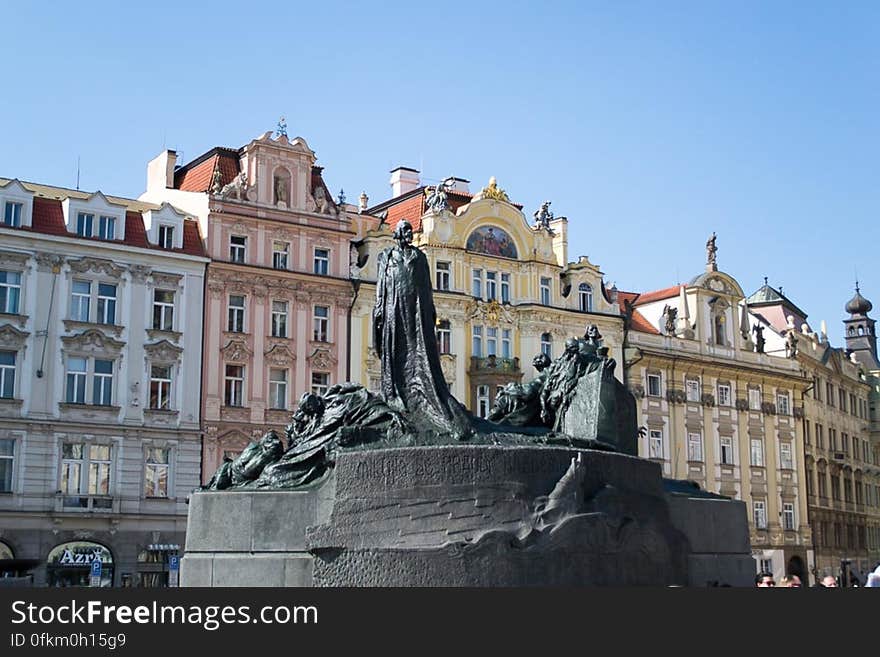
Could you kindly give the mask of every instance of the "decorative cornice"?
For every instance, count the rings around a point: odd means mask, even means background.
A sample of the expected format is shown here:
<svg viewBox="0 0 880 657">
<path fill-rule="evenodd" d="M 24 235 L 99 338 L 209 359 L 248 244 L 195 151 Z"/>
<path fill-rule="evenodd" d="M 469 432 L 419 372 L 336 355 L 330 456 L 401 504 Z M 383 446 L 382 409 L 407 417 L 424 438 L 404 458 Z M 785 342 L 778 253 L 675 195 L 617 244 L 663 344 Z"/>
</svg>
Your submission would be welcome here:
<svg viewBox="0 0 880 657">
<path fill-rule="evenodd" d="M 328 370 L 332 369 L 337 365 L 338 361 L 329 348 L 323 347 L 315 347 L 308 359 L 307 359 L 313 369 Z"/>
<path fill-rule="evenodd" d="M 157 343 L 144 345 L 145 358 L 153 363 L 178 363 L 184 350 L 167 340 L 163 340 Z"/>
<path fill-rule="evenodd" d="M 28 254 L 16 252 L 0 251 L 0 267 L 11 269 L 24 270 L 30 257 Z"/>
<path fill-rule="evenodd" d="M 40 252 L 35 254 L 38 271 L 46 272 L 47 271 L 54 271 L 55 273 L 59 273 L 64 263 L 64 256 L 57 254 Z"/>
<path fill-rule="evenodd" d="M 101 331 L 91 328 L 84 332 L 73 336 L 66 336 L 61 338 L 64 347 L 67 352 L 115 356 L 119 354 L 126 343 L 104 335 Z"/>
<path fill-rule="evenodd" d="M 245 362 L 254 354 L 244 339 L 236 337 L 237 338 L 231 338 L 221 350 L 221 352 L 227 361 L 236 362 Z"/>
<path fill-rule="evenodd" d="M 18 351 L 24 347 L 30 333 L 19 330 L 10 324 L 0 325 L 0 347 Z"/>
<path fill-rule="evenodd" d="M 150 275 L 152 271 L 150 267 L 145 265 L 130 265 L 129 270 L 132 282 L 141 284 L 145 282 Z"/>
<path fill-rule="evenodd" d="M 182 336 L 181 332 L 161 330 L 157 329 L 147 329 L 146 332 L 149 339 L 155 341 L 159 341 L 164 340 L 173 343 L 179 343 Z"/>
<path fill-rule="evenodd" d="M 80 259 L 68 261 L 71 271 L 78 273 L 82 273 L 91 272 L 106 275 L 115 279 L 120 279 L 125 271 L 123 267 L 116 265 L 113 261 L 89 257 L 85 257 Z"/>
<path fill-rule="evenodd" d="M 152 286 L 158 288 L 173 288 L 182 287 L 183 285 L 184 276 L 180 274 L 167 273 L 154 271 L 152 274 Z"/>
<path fill-rule="evenodd" d="M 119 325 L 104 324 L 78 321 L 79 320 L 64 319 L 63 322 L 64 327 L 67 332 L 84 331 L 92 330 L 111 335 L 114 337 L 120 337 L 124 328 L 123 326 Z"/>
<path fill-rule="evenodd" d="M 296 361 L 296 356 L 289 348 L 286 344 L 280 343 L 274 343 L 269 349 L 264 352 L 264 358 L 269 364 L 280 366 L 287 366 Z"/>
</svg>

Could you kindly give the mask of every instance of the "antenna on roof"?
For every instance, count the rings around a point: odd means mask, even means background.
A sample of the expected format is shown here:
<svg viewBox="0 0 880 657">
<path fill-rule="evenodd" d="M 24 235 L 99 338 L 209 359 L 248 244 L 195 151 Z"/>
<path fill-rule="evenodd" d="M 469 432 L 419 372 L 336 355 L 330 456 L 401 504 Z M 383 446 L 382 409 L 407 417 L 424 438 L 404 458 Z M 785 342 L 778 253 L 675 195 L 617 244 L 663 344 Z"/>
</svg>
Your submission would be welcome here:
<svg viewBox="0 0 880 657">
<path fill-rule="evenodd" d="M 76 190 L 79 191 L 80 187 L 80 157 L 78 154 L 77 161 L 76 183 Z"/>
</svg>

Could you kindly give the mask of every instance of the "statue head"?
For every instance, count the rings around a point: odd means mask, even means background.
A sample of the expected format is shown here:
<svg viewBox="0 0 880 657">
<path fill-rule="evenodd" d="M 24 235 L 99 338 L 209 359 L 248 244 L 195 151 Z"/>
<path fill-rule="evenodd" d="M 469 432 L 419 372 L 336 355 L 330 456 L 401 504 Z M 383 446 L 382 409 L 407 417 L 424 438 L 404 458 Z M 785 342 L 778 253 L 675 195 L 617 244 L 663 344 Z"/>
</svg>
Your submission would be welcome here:
<svg viewBox="0 0 880 657">
<path fill-rule="evenodd" d="M 579 352 L 580 348 L 580 341 L 576 338 L 568 338 L 565 342 L 565 351 L 567 354 L 571 354 Z"/>
<path fill-rule="evenodd" d="M 303 433 L 311 420 L 322 415 L 325 407 L 324 400 L 319 396 L 310 392 L 306 392 L 301 396 L 296 410 L 293 414 L 291 421 L 287 428 L 288 441 L 292 441 L 294 436 Z"/>
<path fill-rule="evenodd" d="M 601 339 L 601 335 L 598 328 L 596 324 L 589 324 L 586 329 L 584 337 L 587 339 L 594 341 Z"/>
<path fill-rule="evenodd" d="M 547 368 L 550 365 L 551 361 L 548 355 L 542 352 L 536 355 L 533 359 L 532 363 L 535 368 L 540 372 Z"/>
<path fill-rule="evenodd" d="M 394 231 L 393 236 L 400 246 L 407 246 L 411 245 L 413 238 L 413 231 L 412 226 L 408 220 L 401 220 L 397 225 Z"/>
</svg>

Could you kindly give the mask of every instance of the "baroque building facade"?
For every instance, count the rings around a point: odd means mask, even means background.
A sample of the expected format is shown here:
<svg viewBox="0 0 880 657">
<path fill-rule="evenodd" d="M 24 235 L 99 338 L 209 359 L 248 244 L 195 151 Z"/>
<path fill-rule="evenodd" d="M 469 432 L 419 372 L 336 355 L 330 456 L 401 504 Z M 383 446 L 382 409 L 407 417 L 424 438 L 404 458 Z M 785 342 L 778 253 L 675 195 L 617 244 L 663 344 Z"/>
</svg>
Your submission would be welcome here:
<svg viewBox="0 0 880 657">
<path fill-rule="evenodd" d="M 284 129 L 276 137 L 269 131 L 238 149 L 214 148 L 182 166 L 176 165 L 176 153 L 167 150 L 148 164 L 146 192 L 140 198 L 154 202 L 169 201 L 198 218 L 211 260 L 207 273 L 204 335 L 203 442 L 202 469 L 205 483 L 226 457 L 234 456 L 269 427 L 282 431 L 300 395 L 307 391 L 320 392 L 348 379 L 348 314 L 353 294 L 349 278 L 350 242 L 355 235 L 347 205 L 332 199 L 315 156 L 303 137 L 289 139 Z"/>
<path fill-rule="evenodd" d="M 871 405 L 873 373 L 878 369 L 874 321 L 867 315 L 873 306 L 857 291 L 845 308 L 850 317 L 844 321 L 846 349 L 830 345 L 824 325 L 817 334 L 809 327 L 806 314 L 779 291 L 766 283 L 748 298 L 749 309 L 766 336 L 768 354 L 791 355 L 793 343 L 797 361 L 811 385 L 804 391 L 802 428 L 805 457 L 805 484 L 815 555 L 815 576 L 839 575 L 843 562 L 854 577 L 862 581 L 880 560 L 880 454 Z"/>
<path fill-rule="evenodd" d="M 777 574 L 794 573 L 806 581 L 814 560 L 805 486 L 805 462 L 800 420 L 803 416 L 802 393 L 810 385 L 797 360 L 757 352 L 751 329 L 752 319 L 744 303 L 745 295 L 737 280 L 716 268 L 714 238 L 710 239 L 707 269 L 688 283 L 649 293 L 619 292 L 619 300 L 628 317 L 625 364 L 627 385 L 637 398 L 639 425 L 643 428 L 639 448 L 640 456 L 660 462 L 665 477 L 693 480 L 704 489 L 745 501 L 748 512 L 751 544 L 757 568 Z"/>
<path fill-rule="evenodd" d="M 569 263 L 567 249 L 568 219 L 543 213 L 532 224 L 493 179 L 479 193 L 471 195 L 467 181 L 456 177 L 434 186 L 421 185 L 417 170 L 400 167 L 391 172 L 392 198 L 364 211 L 364 237 L 356 241 L 358 266 L 354 270 L 356 297 L 352 309 L 352 379 L 376 391 L 380 380 L 380 367 L 372 339 L 372 311 L 375 300 L 376 262 L 378 254 L 393 243 L 392 233 L 401 220 L 409 220 L 415 232 L 414 244 L 423 250 L 431 266 L 438 341 L 444 375 L 453 394 L 478 416 L 487 416 L 498 390 L 506 383 L 535 377 L 532 358 L 542 352 L 554 357 L 561 355 L 566 338 L 583 335 L 588 324 L 597 325 L 612 355 L 621 362 L 624 324 L 611 289 L 606 291 L 601 270 L 585 257 Z"/>
<path fill-rule="evenodd" d="M 6 576 L 31 575 L 35 585 L 87 585 L 92 561 L 101 560 L 101 585 L 161 586 L 168 582 L 167 556 L 183 546 L 187 511 L 186 496 L 199 483 L 201 342 L 204 277 L 207 261 L 197 223 L 173 207 L 2 178 L 0 182 L 0 378 L 0 568 Z"/>
</svg>

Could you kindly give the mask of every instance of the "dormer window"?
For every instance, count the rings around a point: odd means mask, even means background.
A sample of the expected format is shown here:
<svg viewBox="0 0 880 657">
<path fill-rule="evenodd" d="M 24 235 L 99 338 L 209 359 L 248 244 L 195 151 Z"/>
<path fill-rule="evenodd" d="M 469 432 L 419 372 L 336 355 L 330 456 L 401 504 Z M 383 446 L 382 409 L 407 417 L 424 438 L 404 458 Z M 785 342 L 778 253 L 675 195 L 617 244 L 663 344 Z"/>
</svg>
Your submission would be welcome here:
<svg viewBox="0 0 880 657">
<path fill-rule="evenodd" d="M 3 223 L 4 226 L 17 228 L 21 227 L 21 222 L 23 207 L 23 203 L 11 201 L 7 201 L 4 206 Z"/>
<path fill-rule="evenodd" d="M 115 217 L 101 215 L 99 221 L 99 227 L 98 236 L 102 239 L 111 240 L 115 239 L 115 227 L 116 221 Z"/>
<path fill-rule="evenodd" d="M 93 233 L 94 215 L 89 213 L 79 213 L 77 219 L 77 226 L 76 231 L 78 236 L 85 237 L 92 237 Z"/>
<path fill-rule="evenodd" d="M 173 248 L 174 227 L 167 225 L 159 225 L 159 238 L 158 242 L 160 247 L 167 249 Z"/>
</svg>

